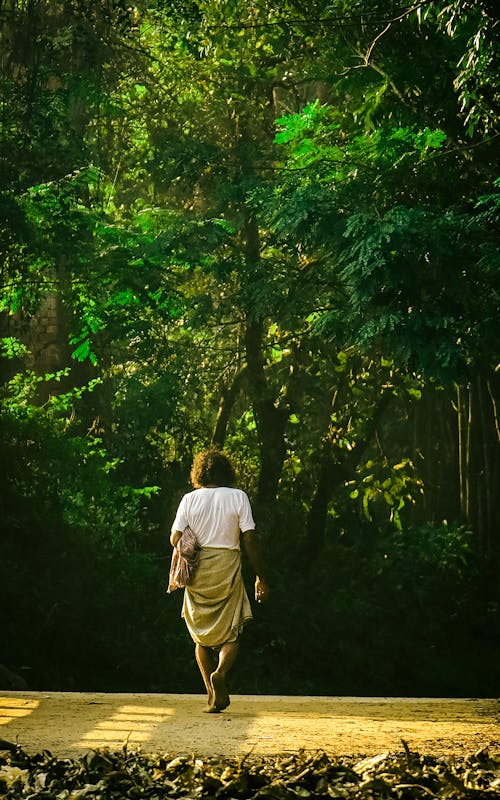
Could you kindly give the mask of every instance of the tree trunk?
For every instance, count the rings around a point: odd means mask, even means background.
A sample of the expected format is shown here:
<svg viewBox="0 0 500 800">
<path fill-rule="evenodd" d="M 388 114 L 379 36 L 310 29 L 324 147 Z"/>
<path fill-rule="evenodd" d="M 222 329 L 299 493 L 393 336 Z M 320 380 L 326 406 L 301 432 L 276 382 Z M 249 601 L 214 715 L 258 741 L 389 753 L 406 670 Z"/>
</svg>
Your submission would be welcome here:
<svg viewBox="0 0 500 800">
<path fill-rule="evenodd" d="M 260 469 L 257 496 L 255 501 L 256 513 L 263 520 L 269 521 L 273 514 L 278 485 L 286 452 L 286 446 L 284 433 L 288 415 L 287 410 L 276 407 L 274 394 L 267 383 L 264 371 L 264 361 L 262 353 L 263 323 L 255 319 L 248 322 L 245 333 L 245 341 L 249 387 L 257 430 L 260 455 Z"/>
<path fill-rule="evenodd" d="M 260 527 L 265 527 L 272 524 L 278 485 L 286 452 L 285 427 L 288 417 L 288 410 L 278 407 L 273 389 L 268 384 L 264 370 L 263 340 L 264 334 L 264 312 L 260 310 L 252 310 L 247 315 L 244 338 L 249 390 L 257 431 L 260 455 L 260 470 L 257 495 L 254 504 Z M 254 280 L 258 280 L 260 256 L 260 244 L 258 227 L 254 218 L 248 214 L 244 225 L 245 257 L 247 267 Z"/>
<path fill-rule="evenodd" d="M 494 374 L 487 378 L 478 375 L 466 386 L 457 386 L 458 456 L 460 475 L 460 514 L 456 514 L 475 532 L 479 552 L 485 565 L 485 570 L 490 576 L 488 591 L 498 597 L 499 592 L 498 575 L 500 568 L 500 516 L 496 494 L 500 485 L 500 428 L 498 414 L 498 399 L 500 392 L 500 377 Z"/>
<path fill-rule="evenodd" d="M 248 371 L 245 366 L 235 376 L 231 384 L 223 389 L 221 396 L 217 418 L 211 441 L 213 447 L 222 448 L 224 444 L 230 417 L 234 404 L 248 376 Z"/>
<path fill-rule="evenodd" d="M 330 446 L 324 448 L 320 461 L 320 468 L 318 480 L 306 522 L 306 533 L 304 545 L 300 550 L 301 561 L 307 555 L 313 562 L 325 543 L 326 522 L 329 503 L 336 488 L 340 486 L 353 475 L 348 465 L 334 460 L 334 456 Z"/>
<path fill-rule="evenodd" d="M 300 562 L 308 566 L 312 564 L 318 556 L 324 543 L 328 506 L 335 490 L 345 482 L 353 477 L 355 469 L 376 433 L 378 425 L 392 397 L 391 393 L 385 393 L 381 398 L 366 429 L 364 438 L 357 443 L 350 451 L 341 450 L 342 456 L 335 452 L 329 442 L 325 443 L 320 461 L 320 469 L 317 483 L 306 524 L 306 534 L 302 546 L 299 550 Z"/>
<path fill-rule="evenodd" d="M 460 505 L 465 495 L 465 466 L 458 456 L 460 451 L 459 442 L 465 438 L 465 423 L 462 411 L 458 413 L 457 408 L 463 405 L 463 394 L 456 390 L 452 393 L 443 391 L 438 391 L 431 387 L 425 387 L 422 391 L 422 399 L 413 403 L 411 412 L 414 418 L 413 449 L 412 457 L 424 486 L 424 493 L 421 499 L 413 508 L 410 514 L 411 522 L 416 525 L 431 521 L 455 520 L 460 514 Z"/>
</svg>

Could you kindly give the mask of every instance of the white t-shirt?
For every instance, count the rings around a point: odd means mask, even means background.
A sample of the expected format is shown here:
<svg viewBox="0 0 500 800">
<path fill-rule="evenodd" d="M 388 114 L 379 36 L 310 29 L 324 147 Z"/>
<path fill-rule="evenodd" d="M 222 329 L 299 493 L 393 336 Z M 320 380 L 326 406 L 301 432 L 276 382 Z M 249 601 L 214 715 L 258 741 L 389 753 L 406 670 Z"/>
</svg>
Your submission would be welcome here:
<svg viewBox="0 0 500 800">
<path fill-rule="evenodd" d="M 175 519 L 172 526 L 172 530 L 183 531 L 188 524 L 196 535 L 201 547 L 216 547 L 232 549 L 239 549 L 240 531 L 244 532 L 256 529 L 249 500 L 245 492 L 239 489 L 227 487 L 202 487 L 183 496 L 179 505 Z"/>
</svg>

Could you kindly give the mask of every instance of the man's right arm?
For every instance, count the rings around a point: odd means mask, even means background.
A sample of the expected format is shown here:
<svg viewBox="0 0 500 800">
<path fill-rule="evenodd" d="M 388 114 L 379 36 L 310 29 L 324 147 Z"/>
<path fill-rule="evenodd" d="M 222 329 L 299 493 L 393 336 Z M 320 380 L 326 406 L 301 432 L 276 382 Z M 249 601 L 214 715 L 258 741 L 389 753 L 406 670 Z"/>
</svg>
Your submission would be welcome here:
<svg viewBox="0 0 500 800">
<path fill-rule="evenodd" d="M 245 550 L 256 576 L 255 585 L 255 598 L 258 603 L 263 602 L 268 598 L 269 592 L 269 585 L 266 574 L 266 570 L 261 545 L 254 530 L 242 532 L 243 541 Z"/>
</svg>

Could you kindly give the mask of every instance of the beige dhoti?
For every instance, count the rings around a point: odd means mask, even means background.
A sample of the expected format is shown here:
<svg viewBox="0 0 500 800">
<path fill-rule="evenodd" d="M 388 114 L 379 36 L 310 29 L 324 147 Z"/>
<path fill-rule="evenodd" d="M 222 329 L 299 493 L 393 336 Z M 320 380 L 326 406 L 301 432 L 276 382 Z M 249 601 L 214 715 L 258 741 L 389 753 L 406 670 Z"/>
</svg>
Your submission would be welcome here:
<svg viewBox="0 0 500 800">
<path fill-rule="evenodd" d="M 200 561 L 193 582 L 185 588 L 182 614 L 193 641 L 207 647 L 216 647 L 228 642 L 235 642 L 245 623 L 252 618 L 251 606 L 243 582 L 241 570 L 241 555 L 239 550 L 223 548 L 207 548 L 200 550 Z"/>
</svg>

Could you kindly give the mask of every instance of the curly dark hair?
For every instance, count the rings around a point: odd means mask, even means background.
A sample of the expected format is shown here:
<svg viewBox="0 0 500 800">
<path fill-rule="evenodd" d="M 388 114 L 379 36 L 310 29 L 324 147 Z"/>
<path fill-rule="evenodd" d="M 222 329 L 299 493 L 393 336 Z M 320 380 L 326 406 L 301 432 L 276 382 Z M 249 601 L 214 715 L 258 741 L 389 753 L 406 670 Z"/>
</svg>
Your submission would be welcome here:
<svg viewBox="0 0 500 800">
<path fill-rule="evenodd" d="M 215 449 L 208 449 L 197 454 L 194 458 L 190 476 L 192 484 L 195 488 L 199 488 L 210 485 L 223 486 L 233 486 L 236 481 L 235 472 L 229 459 L 226 454 Z"/>
</svg>

